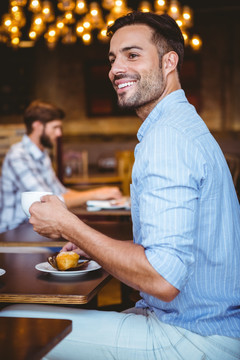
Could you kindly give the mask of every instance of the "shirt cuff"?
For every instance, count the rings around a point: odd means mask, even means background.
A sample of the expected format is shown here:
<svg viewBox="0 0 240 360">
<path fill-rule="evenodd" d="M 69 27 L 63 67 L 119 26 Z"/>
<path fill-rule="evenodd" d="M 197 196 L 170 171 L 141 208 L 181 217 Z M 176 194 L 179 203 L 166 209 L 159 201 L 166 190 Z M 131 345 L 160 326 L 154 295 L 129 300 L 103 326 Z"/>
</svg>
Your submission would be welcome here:
<svg viewBox="0 0 240 360">
<path fill-rule="evenodd" d="M 149 262 L 158 273 L 166 280 L 172 285 L 180 291 L 185 285 L 189 276 L 189 272 L 187 266 L 183 263 L 181 259 L 174 254 L 171 253 L 166 250 L 145 249 L 145 253 L 147 258 Z"/>
</svg>

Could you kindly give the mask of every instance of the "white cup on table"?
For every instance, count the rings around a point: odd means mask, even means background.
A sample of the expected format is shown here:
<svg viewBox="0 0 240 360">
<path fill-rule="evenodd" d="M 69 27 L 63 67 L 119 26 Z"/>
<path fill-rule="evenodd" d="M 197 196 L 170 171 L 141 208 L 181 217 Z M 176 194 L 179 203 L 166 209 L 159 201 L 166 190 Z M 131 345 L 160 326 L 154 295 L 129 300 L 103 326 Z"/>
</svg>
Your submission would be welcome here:
<svg viewBox="0 0 240 360">
<path fill-rule="evenodd" d="M 40 202 L 42 197 L 46 195 L 53 195 L 53 193 L 51 192 L 41 191 L 43 192 L 35 191 L 31 191 L 27 192 L 22 192 L 21 195 L 21 205 L 24 212 L 30 219 L 30 216 L 29 209 L 34 202 Z"/>
</svg>

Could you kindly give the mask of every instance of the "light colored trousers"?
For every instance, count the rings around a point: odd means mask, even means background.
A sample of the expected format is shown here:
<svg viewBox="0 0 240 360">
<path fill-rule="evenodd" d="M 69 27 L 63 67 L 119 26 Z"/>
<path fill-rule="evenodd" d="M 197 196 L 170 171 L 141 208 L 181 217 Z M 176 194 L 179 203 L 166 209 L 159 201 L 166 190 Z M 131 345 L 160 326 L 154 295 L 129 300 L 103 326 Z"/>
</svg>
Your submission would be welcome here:
<svg viewBox="0 0 240 360">
<path fill-rule="evenodd" d="M 48 353 L 44 359 L 55 360 L 106 360 L 110 359 L 125 360 L 219 360 L 231 360 L 240 359 L 240 339 L 235 339 L 217 335 L 205 337 L 199 335 L 188 331 L 182 328 L 168 325 L 163 323 L 156 318 L 155 314 L 147 309 L 132 308 L 122 313 L 91 310 L 86 310 L 53 306 L 24 304 L 8 306 L 0 311 L 0 316 L 33 317 L 70 319 L 73 323 L 73 329 L 71 333 L 56 346 L 53 350 Z"/>
</svg>

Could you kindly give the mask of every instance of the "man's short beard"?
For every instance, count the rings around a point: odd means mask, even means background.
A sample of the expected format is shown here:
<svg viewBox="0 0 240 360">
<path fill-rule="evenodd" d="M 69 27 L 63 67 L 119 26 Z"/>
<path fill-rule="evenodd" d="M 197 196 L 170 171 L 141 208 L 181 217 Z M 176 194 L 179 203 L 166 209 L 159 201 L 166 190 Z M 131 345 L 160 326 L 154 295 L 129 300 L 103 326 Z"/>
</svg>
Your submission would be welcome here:
<svg viewBox="0 0 240 360">
<path fill-rule="evenodd" d="M 118 98 L 118 105 L 121 109 L 128 110 L 126 111 L 131 110 L 136 111 L 139 107 L 144 106 L 147 101 L 142 101 L 142 99 L 141 94 L 137 93 L 136 93 L 130 98 L 128 98 L 125 102 L 124 97 L 124 93 L 122 97 L 123 99 L 122 101 L 121 98 L 121 94 Z"/>
<path fill-rule="evenodd" d="M 164 83 L 162 78 L 158 88 L 156 88 L 154 93 L 149 92 L 150 95 L 151 93 L 151 96 L 142 96 L 142 95 L 141 91 L 136 92 L 131 98 L 129 98 L 125 101 L 121 101 L 121 97 L 118 97 L 118 106 L 122 109 L 129 111 L 133 111 L 132 110 L 136 112 L 143 107 L 154 102 L 159 99 L 159 98 L 162 94 L 164 90 Z M 145 94 L 148 94 L 148 90 L 146 87 L 146 91 Z"/>
<path fill-rule="evenodd" d="M 53 144 L 50 139 L 46 134 L 45 131 L 44 131 L 40 138 L 40 141 L 41 145 L 45 148 L 51 149 L 53 148 Z"/>
<path fill-rule="evenodd" d="M 128 111 L 137 111 L 135 110 L 139 107 L 134 104 L 128 104 L 120 102 L 118 98 L 118 105 L 120 109 Z"/>
<path fill-rule="evenodd" d="M 130 76 L 126 74 L 122 75 L 115 76 L 115 79 L 125 78 L 137 80 L 136 84 L 137 88 L 135 92 L 129 97 L 125 99 L 125 95 L 123 92 L 118 98 L 118 104 L 121 109 L 130 110 L 134 110 L 135 112 L 147 105 L 154 103 L 160 98 L 165 88 L 165 83 L 162 71 L 162 67 L 160 66 L 157 73 L 150 70 L 146 75 L 142 76 L 138 74 L 132 75 Z"/>
</svg>

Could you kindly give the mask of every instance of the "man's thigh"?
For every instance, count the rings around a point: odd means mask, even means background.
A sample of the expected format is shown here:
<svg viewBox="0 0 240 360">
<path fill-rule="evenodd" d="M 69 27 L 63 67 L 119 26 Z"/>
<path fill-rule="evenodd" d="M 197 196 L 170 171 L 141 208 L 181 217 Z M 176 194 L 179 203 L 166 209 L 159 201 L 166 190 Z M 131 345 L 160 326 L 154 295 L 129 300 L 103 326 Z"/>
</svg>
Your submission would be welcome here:
<svg viewBox="0 0 240 360">
<path fill-rule="evenodd" d="M 134 314 L 92 310 L 85 310 L 73 308 L 43 305 L 23 304 L 25 305 L 14 305 L 6 307 L 0 312 L 0 316 L 32 317 L 68 319 L 72 320 L 72 332 L 61 341 L 53 350 L 48 353 L 44 359 L 80 360 L 79 359 L 89 360 L 93 359 L 98 360 L 117 359 L 146 360 L 146 348 L 151 349 L 151 342 L 150 333 L 145 315 L 138 316 Z"/>
<path fill-rule="evenodd" d="M 201 360 L 205 359 L 218 360 L 225 360 L 240 359 L 239 352 L 240 342 L 227 343 L 225 347 L 219 348 L 219 345 L 224 337 L 204 337 L 190 332 L 184 329 L 165 324 L 159 321 L 153 312 L 145 309 L 140 309 L 134 308 L 122 313 L 87 310 L 41 305 L 13 305 L 0 312 L 1 316 L 13 316 L 32 317 L 55 318 L 70 319 L 73 323 L 73 330 L 69 335 L 50 352 L 46 355 L 45 359 L 50 360 L 73 360 L 77 359 L 92 360 L 106 360 L 110 359 L 127 360 Z M 209 339 L 214 340 L 209 342 Z"/>
</svg>

